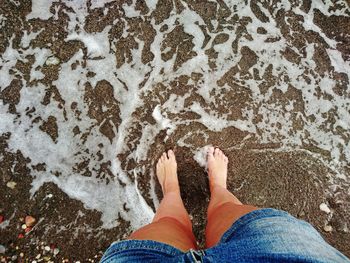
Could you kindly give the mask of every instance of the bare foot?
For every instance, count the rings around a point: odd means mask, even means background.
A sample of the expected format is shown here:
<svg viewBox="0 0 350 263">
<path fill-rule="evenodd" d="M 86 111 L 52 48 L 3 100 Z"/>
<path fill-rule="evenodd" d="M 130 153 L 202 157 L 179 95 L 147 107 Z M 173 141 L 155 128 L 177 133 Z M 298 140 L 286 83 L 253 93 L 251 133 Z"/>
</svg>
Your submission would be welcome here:
<svg viewBox="0 0 350 263">
<path fill-rule="evenodd" d="M 225 188 L 226 190 L 227 186 L 226 184 L 227 178 L 227 173 L 228 159 L 222 151 L 218 148 L 210 147 L 208 151 L 207 159 L 208 165 L 208 169 L 209 181 L 210 189 L 213 189 L 214 186 L 220 186 Z"/>
<path fill-rule="evenodd" d="M 176 191 L 180 191 L 179 187 L 177 173 L 177 163 L 176 161 L 174 152 L 171 150 L 168 150 L 168 156 L 166 152 L 165 151 L 159 159 L 156 166 L 156 173 L 164 195 L 169 192 Z"/>
</svg>

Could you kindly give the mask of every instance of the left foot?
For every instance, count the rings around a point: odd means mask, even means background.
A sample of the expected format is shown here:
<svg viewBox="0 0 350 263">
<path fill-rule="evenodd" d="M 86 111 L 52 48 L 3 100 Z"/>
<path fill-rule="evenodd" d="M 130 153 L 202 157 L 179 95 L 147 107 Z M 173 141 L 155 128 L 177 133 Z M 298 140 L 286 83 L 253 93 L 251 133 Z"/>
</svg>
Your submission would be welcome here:
<svg viewBox="0 0 350 263">
<path fill-rule="evenodd" d="M 175 191 L 179 191 L 179 187 L 177 173 L 177 163 L 176 161 L 174 152 L 172 150 L 168 150 L 168 155 L 165 151 L 159 159 L 156 166 L 156 171 L 157 177 L 162 189 L 164 195 L 169 192 Z"/>
</svg>

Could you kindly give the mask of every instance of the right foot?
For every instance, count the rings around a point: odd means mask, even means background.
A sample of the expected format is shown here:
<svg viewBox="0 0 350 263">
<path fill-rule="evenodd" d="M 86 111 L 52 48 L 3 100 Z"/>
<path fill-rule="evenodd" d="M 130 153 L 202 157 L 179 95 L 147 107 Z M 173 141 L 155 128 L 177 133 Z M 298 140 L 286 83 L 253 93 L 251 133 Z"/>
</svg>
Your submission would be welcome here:
<svg viewBox="0 0 350 263">
<path fill-rule="evenodd" d="M 220 186 L 225 188 L 226 190 L 227 186 L 226 184 L 227 178 L 227 173 L 228 159 L 222 151 L 218 148 L 210 147 L 208 151 L 207 160 L 208 165 L 209 185 L 211 190 L 215 186 Z"/>
</svg>

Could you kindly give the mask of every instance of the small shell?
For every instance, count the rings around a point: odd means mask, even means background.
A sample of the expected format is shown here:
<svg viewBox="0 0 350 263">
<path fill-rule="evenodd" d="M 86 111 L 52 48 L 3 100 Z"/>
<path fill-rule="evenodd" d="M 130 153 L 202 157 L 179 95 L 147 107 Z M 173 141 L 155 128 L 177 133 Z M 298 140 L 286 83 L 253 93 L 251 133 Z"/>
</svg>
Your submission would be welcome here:
<svg viewBox="0 0 350 263">
<path fill-rule="evenodd" d="M 14 189 L 16 187 L 17 183 L 13 181 L 8 181 L 10 182 L 7 182 L 6 186 L 12 189 Z"/>
<path fill-rule="evenodd" d="M 55 255 L 59 254 L 60 250 L 58 248 L 54 248 L 53 253 Z"/>
<path fill-rule="evenodd" d="M 25 217 L 25 224 L 29 227 L 33 226 L 35 224 L 36 220 L 34 217 L 28 215 L 28 216 Z"/>
<path fill-rule="evenodd" d="M 325 226 L 324 227 L 324 231 L 327 232 L 332 232 L 333 229 L 331 225 L 327 225 Z"/>
<path fill-rule="evenodd" d="M 57 57 L 53 56 L 51 57 L 50 57 L 46 60 L 46 64 L 47 66 L 56 65 L 60 63 L 60 61 Z"/>
</svg>

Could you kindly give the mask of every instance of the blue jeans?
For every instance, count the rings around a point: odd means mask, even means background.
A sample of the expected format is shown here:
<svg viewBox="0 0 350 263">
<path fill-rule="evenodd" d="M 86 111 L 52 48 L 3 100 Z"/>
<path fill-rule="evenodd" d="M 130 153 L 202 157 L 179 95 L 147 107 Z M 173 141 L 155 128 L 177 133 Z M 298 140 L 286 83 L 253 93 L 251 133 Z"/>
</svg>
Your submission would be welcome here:
<svg viewBox="0 0 350 263">
<path fill-rule="evenodd" d="M 191 250 L 187 252 L 183 252 L 174 247 L 160 242 L 148 240 L 129 240 L 114 242 L 106 251 L 101 261 L 102 263 L 123 262 L 320 262 L 350 262 L 350 260 L 337 250 L 328 244 L 317 231 L 309 223 L 295 218 L 286 212 L 273 209 L 260 209 L 251 212 L 241 217 L 226 231 L 217 245 L 211 248 L 203 250 Z"/>
</svg>

